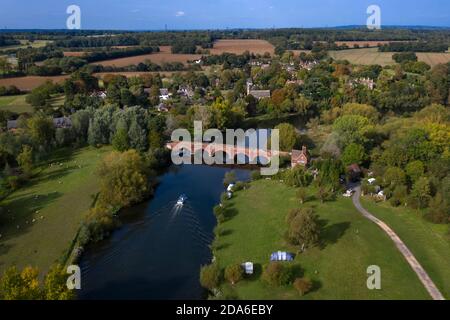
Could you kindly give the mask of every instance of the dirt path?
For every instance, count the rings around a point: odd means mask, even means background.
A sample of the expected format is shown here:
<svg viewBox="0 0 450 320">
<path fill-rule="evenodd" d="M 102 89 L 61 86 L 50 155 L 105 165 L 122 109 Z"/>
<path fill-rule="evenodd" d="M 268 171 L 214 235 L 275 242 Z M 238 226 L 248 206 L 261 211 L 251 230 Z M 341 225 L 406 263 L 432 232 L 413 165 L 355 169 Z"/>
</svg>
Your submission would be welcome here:
<svg viewBox="0 0 450 320">
<path fill-rule="evenodd" d="M 420 264 L 409 249 L 394 231 L 385 223 L 381 220 L 372 215 L 372 214 L 362 207 L 361 202 L 360 204 L 361 188 L 356 186 L 355 191 L 356 191 L 352 199 L 355 206 L 360 213 L 365 217 L 378 225 L 393 241 L 400 252 L 405 258 L 409 264 L 415 272 L 426 289 L 434 300 L 445 300 L 443 296 L 439 290 L 429 276 L 425 270 Z"/>
</svg>

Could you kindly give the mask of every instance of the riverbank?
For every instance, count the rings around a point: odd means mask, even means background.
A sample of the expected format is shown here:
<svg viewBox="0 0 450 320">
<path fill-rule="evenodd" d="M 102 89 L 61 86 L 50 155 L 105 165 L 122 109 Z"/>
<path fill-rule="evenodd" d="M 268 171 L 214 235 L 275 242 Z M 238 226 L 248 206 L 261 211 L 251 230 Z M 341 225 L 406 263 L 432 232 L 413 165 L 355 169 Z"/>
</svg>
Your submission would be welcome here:
<svg viewBox="0 0 450 320">
<path fill-rule="evenodd" d="M 306 299 L 429 299 L 427 292 L 389 238 L 373 224 L 366 220 L 356 211 L 350 199 L 340 197 L 335 201 L 320 203 L 315 197 L 315 188 L 308 188 L 309 199 L 303 206 L 312 206 L 322 222 L 321 245 L 296 256 L 293 263 L 300 265 L 303 275 L 311 279 L 314 285 L 313 291 L 302 298 Z M 263 282 L 260 277 L 262 268 L 268 264 L 271 253 L 279 250 L 293 252 L 298 251 L 284 241 L 284 235 L 287 229 L 285 218 L 290 210 L 301 206 L 296 197 L 296 189 L 277 181 L 261 180 L 251 183 L 250 188 L 236 193 L 230 203 L 234 216 L 217 226 L 214 244 L 214 255 L 220 267 L 224 268 L 228 265 L 250 261 L 255 264 L 255 275 L 232 286 L 224 283 L 220 288 L 224 295 L 236 297 L 240 299 L 297 299 L 301 298 L 292 286 L 274 288 Z M 368 290 L 366 285 L 367 277 L 366 268 L 371 265 L 378 265 L 382 271 L 382 290 Z"/>
</svg>

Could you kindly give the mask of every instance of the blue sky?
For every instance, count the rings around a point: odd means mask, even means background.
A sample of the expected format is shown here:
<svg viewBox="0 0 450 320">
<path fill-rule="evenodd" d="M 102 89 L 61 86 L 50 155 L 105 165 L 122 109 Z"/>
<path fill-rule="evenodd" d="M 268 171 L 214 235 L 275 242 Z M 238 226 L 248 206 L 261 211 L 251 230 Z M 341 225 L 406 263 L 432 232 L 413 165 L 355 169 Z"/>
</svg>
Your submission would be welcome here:
<svg viewBox="0 0 450 320">
<path fill-rule="evenodd" d="M 24 0 L 0 0 L 0 28 L 65 28 L 67 16 L 66 9 L 68 5 L 75 4 L 81 7 L 82 29 L 112 29 L 147 30 L 164 29 L 165 25 L 170 29 L 204 29 L 288 27 L 318 27 L 365 24 L 367 18 L 366 9 L 370 4 L 380 5 L 383 25 L 409 25 L 450 26 L 450 1 L 446 0 L 311 0 L 165 0 L 41 0 L 34 1 Z"/>
</svg>

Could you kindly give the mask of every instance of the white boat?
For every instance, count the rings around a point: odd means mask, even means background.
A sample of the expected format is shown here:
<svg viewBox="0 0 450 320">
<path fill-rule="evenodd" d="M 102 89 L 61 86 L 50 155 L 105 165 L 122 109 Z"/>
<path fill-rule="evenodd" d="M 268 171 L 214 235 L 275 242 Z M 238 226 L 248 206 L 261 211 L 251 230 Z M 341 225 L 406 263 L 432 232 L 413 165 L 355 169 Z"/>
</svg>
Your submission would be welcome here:
<svg viewBox="0 0 450 320">
<path fill-rule="evenodd" d="M 176 206 L 183 206 L 186 200 L 187 200 L 187 196 L 183 194 L 184 195 L 181 195 L 178 199 L 176 204 L 178 205 Z"/>
</svg>

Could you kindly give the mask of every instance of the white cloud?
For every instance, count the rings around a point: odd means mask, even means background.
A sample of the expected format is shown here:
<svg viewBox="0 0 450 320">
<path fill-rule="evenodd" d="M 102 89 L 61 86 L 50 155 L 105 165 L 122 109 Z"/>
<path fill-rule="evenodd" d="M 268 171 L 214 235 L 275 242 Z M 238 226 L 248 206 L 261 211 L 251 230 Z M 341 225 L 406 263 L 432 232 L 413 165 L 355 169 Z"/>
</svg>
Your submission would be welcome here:
<svg viewBox="0 0 450 320">
<path fill-rule="evenodd" d="M 176 17 L 180 17 L 185 16 L 185 12 L 183 11 L 177 11 L 175 14 Z"/>
</svg>

